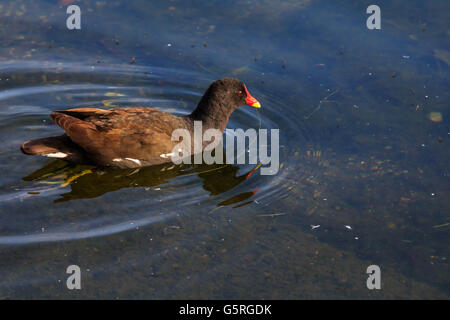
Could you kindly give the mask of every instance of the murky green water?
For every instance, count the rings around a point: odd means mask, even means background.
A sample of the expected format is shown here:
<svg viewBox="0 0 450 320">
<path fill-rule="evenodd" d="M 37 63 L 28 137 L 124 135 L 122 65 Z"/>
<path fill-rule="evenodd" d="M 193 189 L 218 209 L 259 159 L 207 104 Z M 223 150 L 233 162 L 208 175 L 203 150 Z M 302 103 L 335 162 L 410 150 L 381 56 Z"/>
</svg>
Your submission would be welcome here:
<svg viewBox="0 0 450 320">
<path fill-rule="evenodd" d="M 450 37 L 448 1 L 380 1 L 382 30 L 367 30 L 367 2 L 341 3 L 334 1 L 198 1 L 194 3 L 179 1 L 30 1 L 1 1 L 0 7 L 0 298 L 207 298 L 262 299 L 333 298 L 449 298 L 450 160 L 449 91 Z M 253 165 L 231 165 L 161 166 L 132 170 L 104 169 L 23 155 L 18 148 L 23 141 L 62 133 L 48 118 L 49 111 L 73 107 L 153 106 L 181 115 L 191 111 L 211 81 L 228 75 L 240 78 L 263 106 L 258 110 L 243 107 L 232 115 L 228 128 L 280 129 L 280 172 L 274 176 L 261 176 L 257 170 L 246 180 Z M 66 29 L 66 4 L 70 2 L 81 6 L 82 30 Z M 69 291 L 66 286 L 66 268 L 73 263 L 82 269 L 82 290 Z M 368 290 L 366 268 L 373 264 L 381 266 L 382 290 Z"/>
</svg>

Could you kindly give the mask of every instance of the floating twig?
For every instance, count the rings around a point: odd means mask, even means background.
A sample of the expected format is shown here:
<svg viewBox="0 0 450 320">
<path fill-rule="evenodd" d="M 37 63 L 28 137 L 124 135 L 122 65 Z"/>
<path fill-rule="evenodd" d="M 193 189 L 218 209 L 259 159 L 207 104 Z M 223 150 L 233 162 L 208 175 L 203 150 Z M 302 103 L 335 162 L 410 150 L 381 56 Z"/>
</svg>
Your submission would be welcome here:
<svg viewBox="0 0 450 320">
<path fill-rule="evenodd" d="M 303 117 L 306 119 L 308 119 L 316 112 L 321 108 L 322 103 L 327 102 L 337 102 L 335 101 L 329 100 L 327 99 L 337 93 L 340 89 L 337 89 L 330 94 L 321 100 L 320 99 L 318 106 L 308 115 Z"/>
<path fill-rule="evenodd" d="M 443 227 L 448 226 L 450 225 L 450 221 L 449 223 L 442 224 L 440 225 L 436 225 L 432 227 L 434 228 L 439 228 Z"/>
<path fill-rule="evenodd" d="M 259 217 L 269 217 L 282 216 L 287 214 L 285 213 L 275 213 L 271 214 L 266 214 L 256 215 Z"/>
</svg>

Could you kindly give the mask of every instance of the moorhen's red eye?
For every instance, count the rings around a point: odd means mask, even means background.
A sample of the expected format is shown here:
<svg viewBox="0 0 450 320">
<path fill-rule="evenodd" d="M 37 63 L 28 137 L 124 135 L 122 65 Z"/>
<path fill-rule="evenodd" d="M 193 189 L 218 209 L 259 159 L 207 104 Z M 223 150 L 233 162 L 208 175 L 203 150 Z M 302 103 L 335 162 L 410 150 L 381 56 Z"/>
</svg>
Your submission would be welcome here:
<svg viewBox="0 0 450 320">
<path fill-rule="evenodd" d="M 238 96 L 242 96 L 242 91 L 238 91 L 237 95 L 238 93 Z"/>
</svg>

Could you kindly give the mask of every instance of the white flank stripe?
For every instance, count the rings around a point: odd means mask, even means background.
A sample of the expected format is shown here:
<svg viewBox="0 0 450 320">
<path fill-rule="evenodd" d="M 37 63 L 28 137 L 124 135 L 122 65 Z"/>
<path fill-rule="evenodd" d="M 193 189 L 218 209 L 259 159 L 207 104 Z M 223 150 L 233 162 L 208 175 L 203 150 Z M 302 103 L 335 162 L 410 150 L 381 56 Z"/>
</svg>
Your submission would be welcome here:
<svg viewBox="0 0 450 320">
<path fill-rule="evenodd" d="M 124 158 L 127 160 L 132 161 L 139 165 L 141 165 L 141 161 L 136 159 L 130 158 Z"/>
<path fill-rule="evenodd" d="M 168 158 L 175 155 L 175 153 L 169 153 L 167 154 L 161 154 L 160 157 L 163 158 Z"/>
<path fill-rule="evenodd" d="M 61 152 L 57 152 L 55 153 L 50 153 L 45 155 L 46 157 L 57 158 L 63 158 L 67 157 L 67 154 Z"/>
</svg>

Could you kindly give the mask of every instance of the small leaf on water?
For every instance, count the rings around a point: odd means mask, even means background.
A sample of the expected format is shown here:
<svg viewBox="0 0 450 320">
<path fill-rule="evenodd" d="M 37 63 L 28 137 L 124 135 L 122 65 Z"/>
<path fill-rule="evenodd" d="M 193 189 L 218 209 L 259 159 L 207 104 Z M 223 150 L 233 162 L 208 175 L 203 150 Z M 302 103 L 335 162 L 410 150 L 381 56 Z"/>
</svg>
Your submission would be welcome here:
<svg viewBox="0 0 450 320">
<path fill-rule="evenodd" d="M 430 112 L 428 115 L 429 120 L 430 120 L 434 122 L 442 122 L 443 120 L 442 114 L 439 112 Z"/>
<path fill-rule="evenodd" d="M 112 103 L 115 101 L 111 100 L 103 100 L 102 102 L 105 107 L 117 107 L 119 106 Z"/>
<path fill-rule="evenodd" d="M 109 92 L 105 93 L 105 96 L 110 97 L 119 97 L 126 96 L 126 95 L 114 92 Z"/>
</svg>

